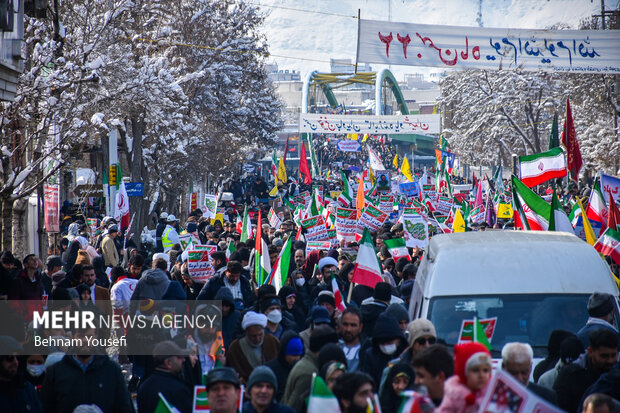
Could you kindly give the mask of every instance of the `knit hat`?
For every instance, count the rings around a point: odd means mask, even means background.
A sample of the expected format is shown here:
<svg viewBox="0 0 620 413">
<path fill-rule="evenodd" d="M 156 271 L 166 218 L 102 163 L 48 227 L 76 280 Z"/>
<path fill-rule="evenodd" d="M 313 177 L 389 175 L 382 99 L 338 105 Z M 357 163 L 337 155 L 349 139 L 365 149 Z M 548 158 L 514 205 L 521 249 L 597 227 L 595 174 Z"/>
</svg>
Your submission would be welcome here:
<svg viewBox="0 0 620 413">
<path fill-rule="evenodd" d="M 404 305 L 397 303 L 392 303 L 394 304 L 390 304 L 386 310 L 386 313 L 393 316 L 397 321 L 407 320 L 408 323 L 409 321 L 409 316 L 407 311 L 404 306 Z"/>
<path fill-rule="evenodd" d="M 76 266 L 78 264 L 83 266 L 87 265 L 91 265 L 90 257 L 88 253 L 84 250 L 78 250 L 78 255 L 75 262 Z"/>
<path fill-rule="evenodd" d="M 423 336 L 431 336 L 436 338 L 436 330 L 431 321 L 424 319 L 417 319 L 411 322 L 410 322 L 407 328 L 408 334 L 408 342 L 411 347 L 415 341 L 415 340 Z"/>
<path fill-rule="evenodd" d="M 602 317 L 608 314 L 613 311 L 614 305 L 614 299 L 612 295 L 605 293 L 595 292 L 589 298 L 587 306 L 588 312 L 591 317 Z"/>
<path fill-rule="evenodd" d="M 272 245 L 276 247 L 282 247 L 284 243 L 282 239 L 278 238 L 276 238 L 272 241 Z"/>
<path fill-rule="evenodd" d="M 245 331 L 248 327 L 257 325 L 265 328 L 267 324 L 267 318 L 264 314 L 260 314 L 253 311 L 249 311 L 243 316 L 242 327 Z"/>
<path fill-rule="evenodd" d="M 55 287 L 59 285 L 65 278 L 66 277 L 66 273 L 63 271 L 57 271 L 56 273 L 52 274 L 51 278 L 53 287 Z"/>
<path fill-rule="evenodd" d="M 310 335 L 309 346 L 311 352 L 315 353 L 319 351 L 323 346 L 329 343 L 338 343 L 338 337 L 334 329 L 327 325 L 320 325 L 315 327 L 312 331 Z"/>
<path fill-rule="evenodd" d="M 329 257 L 325 257 L 320 260 L 319 259 L 318 268 L 321 273 L 323 269 L 326 266 L 338 266 L 338 264 L 337 260 L 332 257 L 327 256 Z"/>
<path fill-rule="evenodd" d="M 330 323 L 331 321 L 329 317 L 329 313 L 325 307 L 317 305 L 317 306 L 312 307 L 310 320 L 314 323 Z"/>
<path fill-rule="evenodd" d="M 454 346 L 455 362 L 455 373 L 463 383 L 467 383 L 466 374 L 467 369 L 484 364 L 492 365 L 491 356 L 489 351 L 483 344 L 476 342 L 470 342 Z"/>
<path fill-rule="evenodd" d="M 288 342 L 285 349 L 285 355 L 294 356 L 299 355 L 303 355 L 304 349 L 303 343 L 302 340 L 298 337 L 292 337 Z"/>
<path fill-rule="evenodd" d="M 327 303 L 333 305 L 331 306 L 335 306 L 335 299 L 334 295 L 331 291 L 325 290 L 323 290 L 318 294 L 317 299 L 317 304 L 320 305 L 324 303 Z"/>
<path fill-rule="evenodd" d="M 319 353 L 317 361 L 319 368 L 323 367 L 326 363 L 334 361 L 340 362 L 346 365 L 347 361 L 346 357 L 341 347 L 336 343 L 329 343 L 322 347 Z"/>
<path fill-rule="evenodd" d="M 268 383 L 272 385 L 277 392 L 277 379 L 273 371 L 269 367 L 261 365 L 254 368 L 248 379 L 247 388 L 249 391 L 253 385 L 260 383 Z"/>
<path fill-rule="evenodd" d="M 380 282 L 375 285 L 375 289 L 373 295 L 374 299 L 386 302 L 390 302 L 392 289 L 391 284 L 384 282 Z"/>
</svg>

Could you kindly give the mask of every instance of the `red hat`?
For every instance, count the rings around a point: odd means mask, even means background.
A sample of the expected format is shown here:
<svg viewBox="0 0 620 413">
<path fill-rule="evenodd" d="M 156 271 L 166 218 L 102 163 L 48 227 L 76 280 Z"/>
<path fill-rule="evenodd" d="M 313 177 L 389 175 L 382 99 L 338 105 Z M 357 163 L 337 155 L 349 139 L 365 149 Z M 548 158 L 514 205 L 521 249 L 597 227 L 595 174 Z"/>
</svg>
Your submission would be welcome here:
<svg viewBox="0 0 620 413">
<path fill-rule="evenodd" d="M 470 342 L 454 346 L 455 362 L 455 373 L 464 385 L 467 381 L 465 375 L 466 369 L 475 365 L 479 365 L 482 361 L 491 365 L 491 356 L 489 350 L 483 344 L 476 342 Z"/>
</svg>

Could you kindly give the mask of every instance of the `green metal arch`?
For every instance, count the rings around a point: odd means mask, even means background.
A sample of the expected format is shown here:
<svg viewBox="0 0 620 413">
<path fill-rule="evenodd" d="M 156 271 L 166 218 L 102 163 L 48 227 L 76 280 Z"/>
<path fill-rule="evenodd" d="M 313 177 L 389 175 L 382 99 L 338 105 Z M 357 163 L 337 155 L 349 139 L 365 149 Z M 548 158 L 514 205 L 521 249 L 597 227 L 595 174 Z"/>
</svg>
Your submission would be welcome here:
<svg viewBox="0 0 620 413">
<path fill-rule="evenodd" d="M 377 74 L 375 88 L 375 115 L 383 115 L 383 108 L 381 104 L 383 95 L 383 87 L 382 87 L 384 80 L 388 84 L 400 108 L 401 114 L 408 115 L 409 113 L 407 105 L 398 83 L 392 73 L 388 69 L 384 69 Z"/>
</svg>

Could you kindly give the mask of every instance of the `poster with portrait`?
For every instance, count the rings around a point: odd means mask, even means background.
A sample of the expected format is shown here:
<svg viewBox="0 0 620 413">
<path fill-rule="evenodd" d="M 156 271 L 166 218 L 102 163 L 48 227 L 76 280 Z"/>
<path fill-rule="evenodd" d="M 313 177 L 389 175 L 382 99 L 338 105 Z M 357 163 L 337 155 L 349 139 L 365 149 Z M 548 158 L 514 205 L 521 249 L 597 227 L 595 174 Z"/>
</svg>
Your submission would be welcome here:
<svg viewBox="0 0 620 413">
<path fill-rule="evenodd" d="M 377 185 L 376 189 L 379 191 L 383 191 L 387 192 L 391 191 L 390 176 L 390 172 L 388 171 L 382 170 L 384 171 L 375 171 L 377 183 L 375 184 Z"/>
</svg>

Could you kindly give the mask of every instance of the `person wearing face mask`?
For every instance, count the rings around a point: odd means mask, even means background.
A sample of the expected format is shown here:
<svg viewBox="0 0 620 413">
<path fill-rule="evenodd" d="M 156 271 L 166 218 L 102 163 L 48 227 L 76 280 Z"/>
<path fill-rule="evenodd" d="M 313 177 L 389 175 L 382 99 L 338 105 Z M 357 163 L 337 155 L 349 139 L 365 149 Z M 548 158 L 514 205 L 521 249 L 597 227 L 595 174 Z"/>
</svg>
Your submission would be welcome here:
<svg viewBox="0 0 620 413">
<path fill-rule="evenodd" d="M 24 379 L 28 381 L 39 391 L 43 382 L 45 371 L 45 356 L 41 355 L 27 355 L 20 357 L 20 368 L 24 368 L 25 371 L 23 375 Z"/>
<path fill-rule="evenodd" d="M 368 373 L 376 383 L 380 382 L 382 372 L 389 362 L 405 350 L 407 346 L 407 341 L 402 331 L 399 327 L 398 321 L 392 316 L 383 312 L 377 319 L 373 330 L 372 339 L 372 345 L 361 353 L 360 358 L 360 371 Z"/>
<path fill-rule="evenodd" d="M 295 324 L 292 329 L 298 332 L 302 330 L 306 327 L 306 316 L 305 311 L 299 301 L 296 291 L 293 287 L 287 285 L 281 288 L 278 294 L 282 307 L 283 317 L 294 320 Z"/>
<path fill-rule="evenodd" d="M 279 340 L 272 335 L 264 333 L 267 325 L 267 316 L 253 311 L 248 311 L 244 316 L 242 322 L 242 327 L 244 331 L 244 336 L 233 341 L 227 353 L 227 365 L 235 369 L 238 373 L 243 384 L 247 383 L 251 371 L 256 367 L 264 364 L 276 358 L 279 350 Z"/>
<path fill-rule="evenodd" d="M 267 295 L 261 300 L 260 305 L 262 311 L 267 317 L 267 325 L 265 329 L 265 333 L 270 334 L 279 339 L 285 331 L 294 329 L 295 325 L 295 321 L 291 318 L 284 318 L 280 300 L 276 295 Z"/>
<path fill-rule="evenodd" d="M 304 313 L 308 311 L 311 307 L 310 288 L 308 283 L 302 270 L 296 270 L 289 276 L 288 281 L 290 285 L 295 291 L 297 296 L 296 300 L 299 305 L 302 309 Z"/>
</svg>

